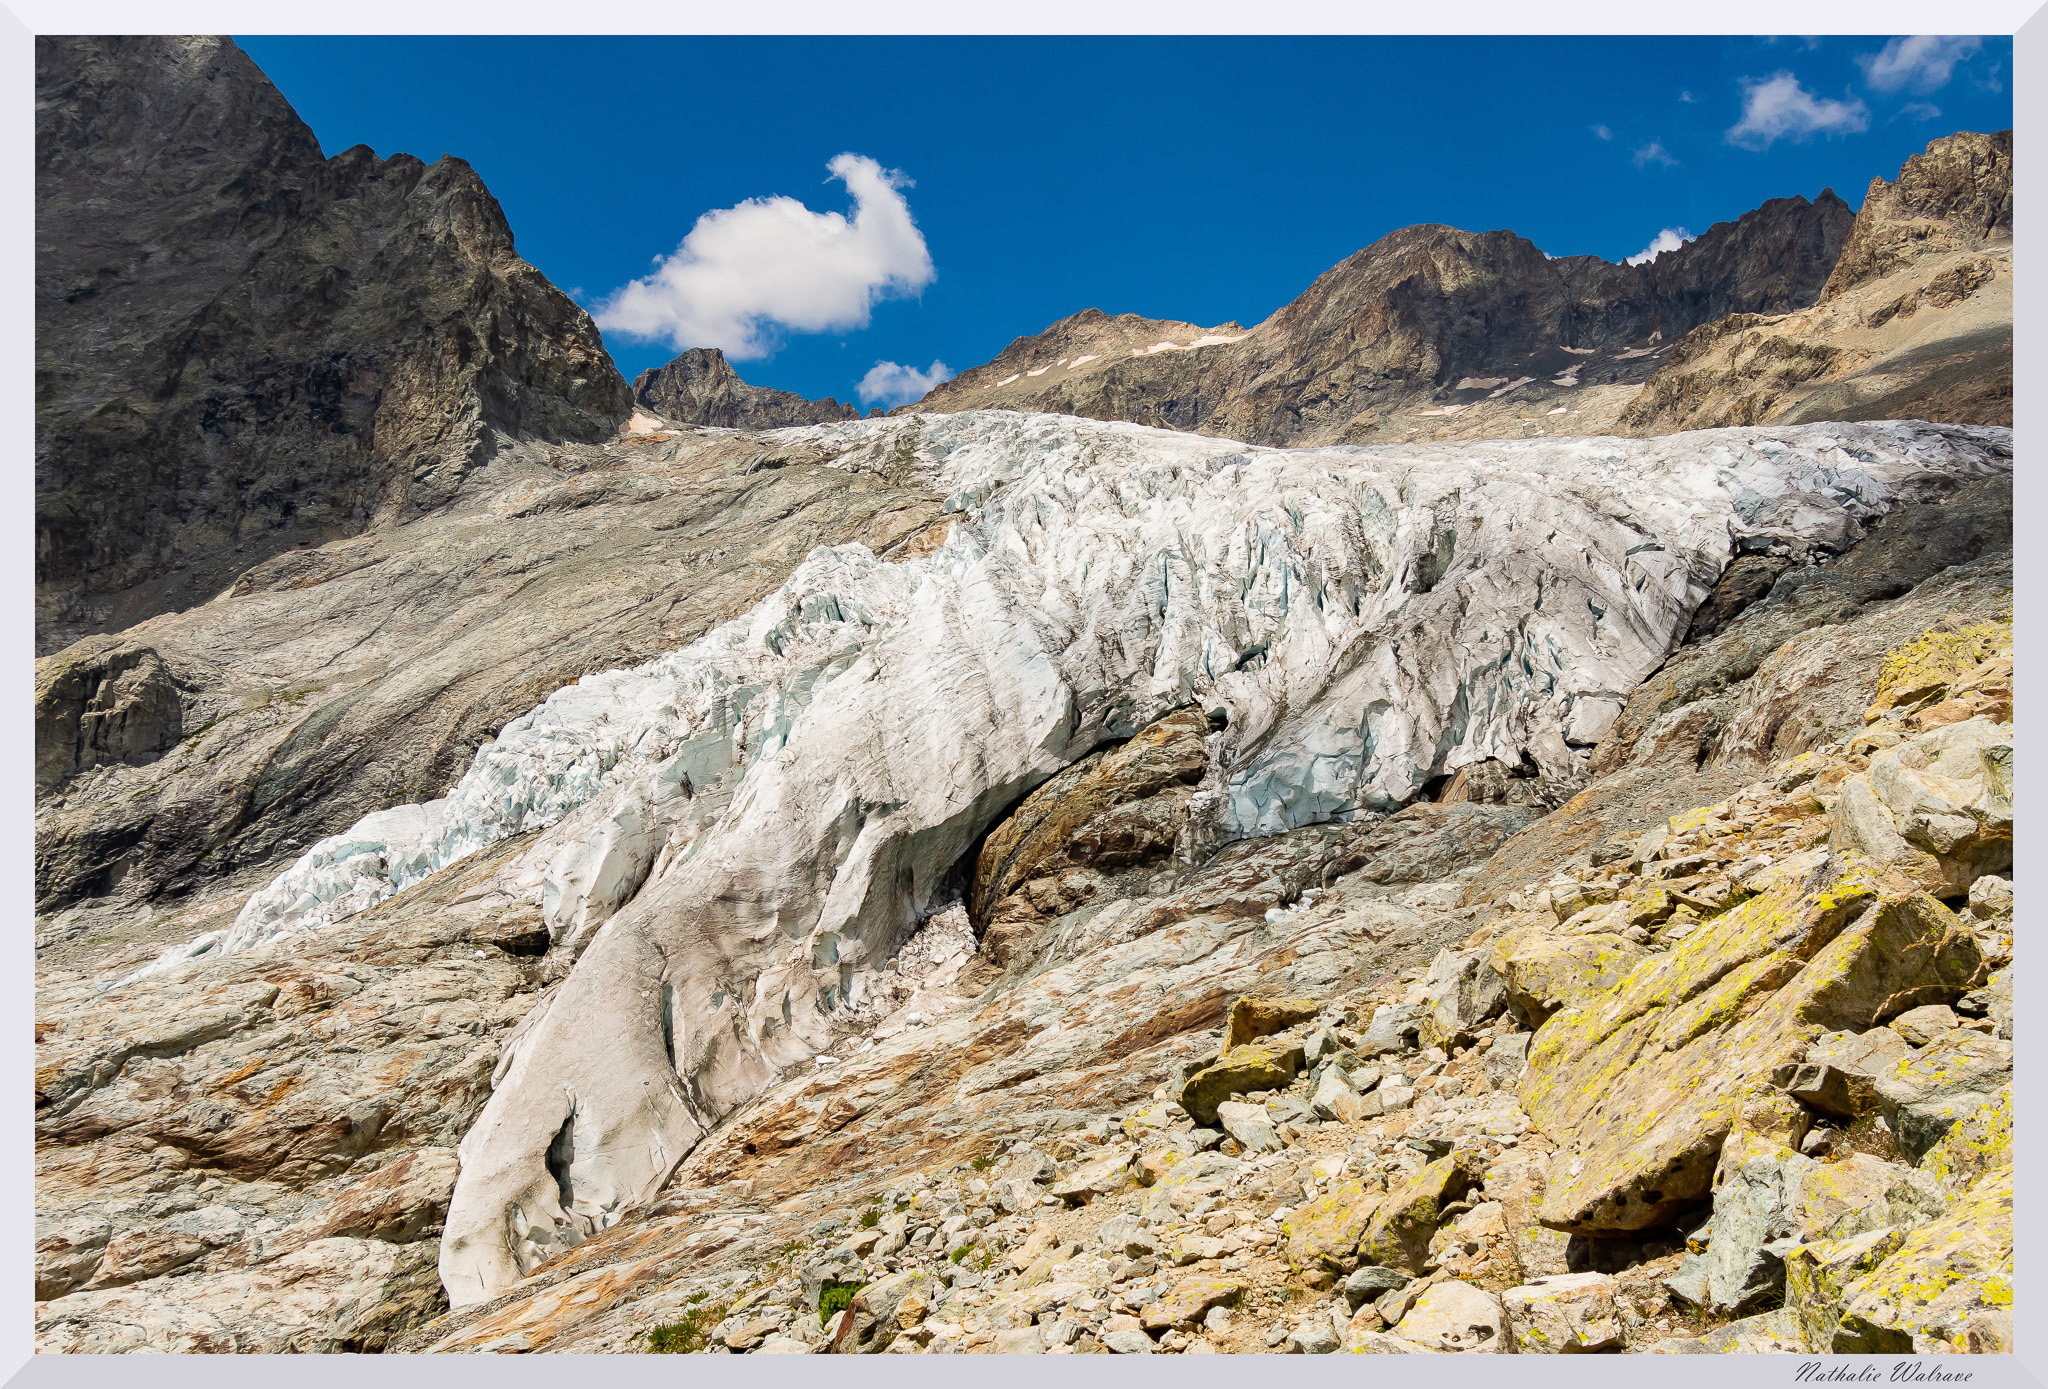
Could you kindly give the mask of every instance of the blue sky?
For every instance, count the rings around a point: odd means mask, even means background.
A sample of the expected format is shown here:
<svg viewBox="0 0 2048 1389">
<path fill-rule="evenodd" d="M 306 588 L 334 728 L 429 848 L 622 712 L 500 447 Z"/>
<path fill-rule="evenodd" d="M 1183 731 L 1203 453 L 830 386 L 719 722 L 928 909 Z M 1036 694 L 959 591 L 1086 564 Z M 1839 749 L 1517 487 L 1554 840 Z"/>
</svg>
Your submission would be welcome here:
<svg viewBox="0 0 2048 1389">
<path fill-rule="evenodd" d="M 1834 190 L 1857 207 L 1868 183 L 1941 134 L 2011 125 L 2011 40 L 1578 38 L 1132 39 L 333 38 L 238 37 L 333 154 L 353 145 L 470 160 L 504 206 L 523 256 L 601 315 L 608 349 L 629 378 L 675 354 L 669 336 L 722 337 L 747 381 L 846 401 L 878 363 L 965 369 L 1080 308 L 1250 326 L 1301 292 L 1321 271 L 1393 229 L 1422 221 L 1519 232 L 1550 253 L 1630 257 L 1672 228 L 1698 233 L 1771 197 Z M 791 200 L 710 219 L 663 279 L 649 279 L 706 214 L 777 196 Z"/>
</svg>

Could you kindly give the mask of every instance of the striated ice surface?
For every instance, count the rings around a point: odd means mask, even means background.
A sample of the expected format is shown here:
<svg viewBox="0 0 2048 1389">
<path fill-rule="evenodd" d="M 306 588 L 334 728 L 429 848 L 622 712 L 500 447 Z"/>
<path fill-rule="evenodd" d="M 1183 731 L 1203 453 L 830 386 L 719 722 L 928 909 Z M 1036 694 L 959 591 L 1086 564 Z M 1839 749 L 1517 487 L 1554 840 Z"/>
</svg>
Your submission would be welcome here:
<svg viewBox="0 0 2048 1389">
<path fill-rule="evenodd" d="M 544 830 L 520 858 L 557 943 L 581 952 L 572 972 L 508 1043 L 491 1101 L 465 1141 L 440 1267 L 454 1306 L 474 1305 L 648 1196 L 714 1122 L 892 998 L 886 964 L 956 888 L 947 872 L 1022 794 L 1077 756 L 1189 703 L 1224 715 L 1190 813 L 1189 850 L 1409 802 L 1431 778 L 1487 758 L 1533 761 L 1549 779 L 1574 780 L 1634 687 L 1660 664 L 1733 554 L 1762 549 L 1818 560 L 1853 543 L 1875 513 L 2010 466 L 2010 431 L 1890 423 L 1730 429 L 1644 440 L 1601 438 L 1284 450 L 1077 418 L 990 411 L 836 423 L 780 432 L 837 454 L 836 467 L 914 469 L 954 516 L 946 542 L 928 556 L 885 564 L 859 545 L 817 550 L 758 609 L 660 661 L 583 680 L 504 729 L 444 800 L 382 812 L 321 843 L 250 900 L 230 931 L 170 953 L 152 969 L 317 929 L 513 832 Z"/>
</svg>

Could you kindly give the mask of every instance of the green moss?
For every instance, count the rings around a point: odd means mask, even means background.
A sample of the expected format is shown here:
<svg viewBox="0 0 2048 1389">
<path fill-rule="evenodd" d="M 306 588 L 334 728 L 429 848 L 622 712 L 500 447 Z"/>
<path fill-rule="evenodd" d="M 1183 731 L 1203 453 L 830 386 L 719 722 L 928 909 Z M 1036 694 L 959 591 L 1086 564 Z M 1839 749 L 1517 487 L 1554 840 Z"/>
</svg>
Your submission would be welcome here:
<svg viewBox="0 0 2048 1389">
<path fill-rule="evenodd" d="M 662 1354 L 684 1354 L 701 1352 L 707 1347 L 711 1328 L 723 1319 L 727 1309 L 724 1304 L 706 1305 L 710 1293 L 700 1291 L 687 1300 L 685 1312 L 677 1322 L 656 1326 L 648 1335 L 648 1352 Z"/>
<path fill-rule="evenodd" d="M 881 1214 L 879 1209 L 871 1208 L 862 1214 L 859 1223 L 861 1229 L 872 1229 L 878 1225 Z"/>
<path fill-rule="evenodd" d="M 995 1165 L 994 1156 L 985 1154 L 971 1160 L 969 1164 L 976 1172 L 985 1172 Z"/>
<path fill-rule="evenodd" d="M 865 1282 L 828 1282 L 821 1292 L 819 1307 L 820 1326 L 828 1324 L 833 1317 L 850 1306 L 855 1297 L 864 1286 Z"/>
<path fill-rule="evenodd" d="M 958 1265 L 973 1252 L 973 1245 L 962 1245 L 948 1256 L 951 1262 Z"/>
</svg>

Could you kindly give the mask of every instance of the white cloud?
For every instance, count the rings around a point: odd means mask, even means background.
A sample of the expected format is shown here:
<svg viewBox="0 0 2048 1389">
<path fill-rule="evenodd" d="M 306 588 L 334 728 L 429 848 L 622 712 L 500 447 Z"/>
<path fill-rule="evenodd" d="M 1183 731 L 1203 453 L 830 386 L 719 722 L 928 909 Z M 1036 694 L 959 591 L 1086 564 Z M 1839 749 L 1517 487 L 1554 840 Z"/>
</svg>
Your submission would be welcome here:
<svg viewBox="0 0 2048 1389">
<path fill-rule="evenodd" d="M 1635 255 L 1626 258 L 1626 263 L 1633 266 L 1651 262 L 1663 253 L 1676 250 L 1686 243 L 1694 239 L 1694 234 L 1681 227 L 1662 229 L 1645 249 Z"/>
<path fill-rule="evenodd" d="M 1660 141 L 1653 141 L 1636 149 L 1632 155 L 1633 163 L 1640 169 L 1653 163 L 1665 167 L 1675 166 L 1679 161 L 1667 151 Z"/>
<path fill-rule="evenodd" d="M 1681 103 L 1688 104 L 1694 104 L 1697 100 L 1689 90 L 1682 90 L 1679 95 L 1678 99 Z"/>
<path fill-rule="evenodd" d="M 833 177 L 844 181 L 854 200 L 853 216 L 814 212 L 787 195 L 759 198 L 702 214 L 674 254 L 661 260 L 655 273 L 618 289 L 598 306 L 595 317 L 600 329 L 669 342 L 674 348 L 719 347 L 736 360 L 759 359 L 775 351 L 781 332 L 842 333 L 867 327 L 873 305 L 884 297 L 915 295 L 936 278 L 932 259 L 901 192 L 911 181 L 864 156 L 843 152 L 827 165 Z"/>
<path fill-rule="evenodd" d="M 1939 118 L 1941 114 L 1940 108 L 1932 103 L 1920 101 L 1906 103 L 1900 110 L 1898 116 L 1921 120 L 1930 120 Z"/>
<path fill-rule="evenodd" d="M 1728 143 L 1761 152 L 1781 137 L 1800 142 L 1817 134 L 1831 136 L 1864 131 L 1869 125 L 1869 111 L 1860 99 L 1841 100 L 1817 97 L 1805 90 L 1790 71 L 1781 71 L 1765 79 L 1744 79 L 1744 101 L 1741 119 L 1724 134 Z"/>
<path fill-rule="evenodd" d="M 1605 124 L 1596 124 L 1589 127 L 1596 137 L 1607 142 L 1613 138 L 1612 130 Z"/>
<path fill-rule="evenodd" d="M 926 372 L 894 362 L 879 361 L 863 376 L 856 389 L 862 405 L 882 404 L 886 409 L 913 402 L 956 374 L 941 361 L 935 360 Z"/>
<path fill-rule="evenodd" d="M 1886 92 L 1908 89 L 1920 95 L 1936 91 L 1949 82 L 1956 64 L 1977 52 L 1982 44 L 1981 38 L 1965 36 L 1911 36 L 1891 39 L 1878 53 L 1859 55 L 1857 61 L 1863 67 L 1866 80 L 1873 89 Z"/>
</svg>

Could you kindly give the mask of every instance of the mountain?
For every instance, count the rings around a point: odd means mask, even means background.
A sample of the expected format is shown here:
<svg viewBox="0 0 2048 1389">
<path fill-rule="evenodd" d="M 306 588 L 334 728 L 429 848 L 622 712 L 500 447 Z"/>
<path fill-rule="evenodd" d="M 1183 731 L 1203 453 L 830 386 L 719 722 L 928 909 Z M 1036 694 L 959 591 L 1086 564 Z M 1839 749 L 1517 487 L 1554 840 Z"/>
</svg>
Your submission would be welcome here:
<svg viewBox="0 0 2048 1389">
<path fill-rule="evenodd" d="M 1670 342 L 1703 323 L 1730 313 L 1779 313 L 1815 302 L 1835 265 L 1855 216 L 1831 191 L 1815 199 L 1777 199 L 1641 266 L 1616 265 L 1588 256 L 1552 258 L 1512 232 L 1473 233 L 1433 224 L 1397 230 L 1324 273 L 1301 296 L 1249 331 L 1084 312 L 1012 344 L 998 358 L 937 387 L 908 410 L 939 411 L 997 407 L 1079 414 L 1282 445 L 1600 432 L 1663 358 Z"/>
<path fill-rule="evenodd" d="M 518 256 L 501 208 L 461 159 L 379 158 L 360 145 L 328 159 L 281 94 L 231 41 L 221 38 L 43 38 L 36 40 L 36 492 L 38 651 L 206 600 L 261 561 L 443 507 L 506 440 L 601 441 L 630 413 L 631 398 L 588 316 Z"/>
<path fill-rule="evenodd" d="M 632 382 L 634 398 L 640 406 L 671 422 L 735 429 L 768 429 L 861 418 L 857 407 L 828 398 L 813 402 L 791 392 L 746 385 L 717 348 L 692 348 L 662 366 L 644 372 Z"/>
<path fill-rule="evenodd" d="M 35 669 L 34 1335 L 40 1352 L 1408 1353 L 1476 1350 L 1943 1354 L 2013 1347 L 2013 431 L 1970 423 L 1788 421 L 1603 438 L 1420 439 L 1522 425 L 1570 431 L 1619 415 L 1650 381 L 1693 380 L 1703 411 L 1747 397 L 1740 373 L 1850 331 L 1906 332 L 1887 362 L 1997 326 L 2010 145 L 1940 142 L 1848 223 L 1830 199 L 1776 203 L 1644 268 L 1547 258 L 1513 235 L 1412 227 L 1347 262 L 1258 329 L 1082 314 L 1012 348 L 972 391 L 1048 390 L 1264 430 L 1349 431 L 1365 409 L 1416 443 L 1299 448 L 1005 407 L 740 428 L 674 415 L 819 408 L 745 387 L 715 353 L 671 363 L 672 414 L 633 400 L 583 315 L 515 257 L 502 217 L 465 165 L 320 153 L 274 89 L 224 40 L 43 40 L 39 53 L 38 490 L 46 653 Z M 1960 380 L 1905 379 L 1909 405 L 1963 411 L 1985 376 L 1959 349 Z M 1854 363 L 1772 414 L 1883 387 Z M 1698 370 L 1759 334 L 1732 374 Z"/>
<path fill-rule="evenodd" d="M 1623 431 L 1644 433 L 1776 420 L 1907 418 L 2008 425 L 2013 420 L 2013 132 L 1990 134 L 1963 132 L 1931 142 L 1924 153 L 1908 159 L 1895 183 L 1875 178 L 1818 302 L 1791 314 L 1737 314 L 1705 324 L 1678 344 L 1620 416 Z"/>
</svg>

